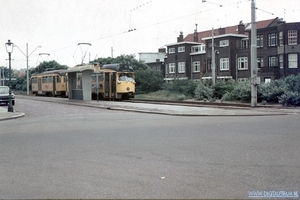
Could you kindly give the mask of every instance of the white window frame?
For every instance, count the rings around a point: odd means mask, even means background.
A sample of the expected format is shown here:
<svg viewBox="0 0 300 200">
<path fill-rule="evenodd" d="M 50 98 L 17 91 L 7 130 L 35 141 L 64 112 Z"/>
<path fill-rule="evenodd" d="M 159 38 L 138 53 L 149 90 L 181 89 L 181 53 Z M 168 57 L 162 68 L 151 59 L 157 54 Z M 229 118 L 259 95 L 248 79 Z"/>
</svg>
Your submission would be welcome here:
<svg viewBox="0 0 300 200">
<path fill-rule="evenodd" d="M 298 38 L 298 31 L 296 30 L 288 30 L 288 45 L 297 45 L 298 41 L 297 42 Z"/>
<path fill-rule="evenodd" d="M 241 41 L 241 49 L 249 49 L 249 39 L 247 38 L 243 39 Z"/>
<path fill-rule="evenodd" d="M 191 51 L 192 53 L 197 52 L 205 52 L 205 45 L 196 45 L 198 46 L 193 46 L 191 47 Z"/>
<path fill-rule="evenodd" d="M 175 63 L 170 63 L 168 64 L 169 74 L 174 74 L 175 72 Z"/>
<path fill-rule="evenodd" d="M 249 81 L 249 78 L 238 78 L 238 81 L 241 82 L 245 82 Z"/>
<path fill-rule="evenodd" d="M 179 48 L 178 46 L 178 51 L 179 53 L 184 52 L 185 52 L 185 46 L 180 46 Z"/>
<path fill-rule="evenodd" d="M 276 56 L 270 56 L 268 59 L 268 66 L 278 66 L 278 57 Z"/>
<path fill-rule="evenodd" d="M 298 54 L 288 54 L 288 68 L 298 68 Z"/>
<path fill-rule="evenodd" d="M 280 32 L 279 33 L 279 46 L 283 46 L 284 41 L 283 36 L 283 31 L 282 31 Z"/>
<path fill-rule="evenodd" d="M 185 62 L 178 62 L 178 73 L 185 73 Z"/>
<path fill-rule="evenodd" d="M 282 54 L 280 55 L 279 56 L 279 63 L 280 69 L 283 69 L 284 65 L 283 56 Z"/>
<path fill-rule="evenodd" d="M 274 47 L 278 45 L 278 34 L 276 33 L 272 33 L 268 34 L 268 46 L 270 47 Z"/>
<path fill-rule="evenodd" d="M 220 47 L 224 47 L 229 46 L 229 40 L 220 40 L 219 45 Z"/>
<path fill-rule="evenodd" d="M 263 59 L 263 57 L 257 57 L 257 67 L 260 68 L 264 66 Z M 260 64 L 260 65 L 259 66 L 259 64 Z"/>
<path fill-rule="evenodd" d="M 248 70 L 248 57 L 239 57 L 238 60 L 238 70 Z"/>
<path fill-rule="evenodd" d="M 169 48 L 168 51 L 169 54 L 174 54 L 175 52 L 175 48 L 173 47 L 174 48 Z"/>
<path fill-rule="evenodd" d="M 262 48 L 263 46 L 263 35 L 257 35 L 256 40 L 257 38 L 257 47 Z"/>
<path fill-rule="evenodd" d="M 200 72 L 200 68 L 201 66 L 200 61 L 194 61 L 192 65 L 193 65 L 193 72 Z"/>
<path fill-rule="evenodd" d="M 224 71 L 229 70 L 229 58 L 220 58 L 220 71 Z"/>
</svg>

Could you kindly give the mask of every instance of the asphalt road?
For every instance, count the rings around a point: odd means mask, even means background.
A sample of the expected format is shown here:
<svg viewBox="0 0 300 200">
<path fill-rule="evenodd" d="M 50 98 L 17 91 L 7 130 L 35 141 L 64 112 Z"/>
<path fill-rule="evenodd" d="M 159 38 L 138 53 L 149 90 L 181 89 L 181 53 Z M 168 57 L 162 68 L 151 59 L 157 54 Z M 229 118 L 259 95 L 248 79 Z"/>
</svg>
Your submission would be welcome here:
<svg viewBox="0 0 300 200">
<path fill-rule="evenodd" d="M 254 191 L 264 192 L 273 191 L 300 192 L 300 175 L 299 171 L 300 161 L 300 132 L 300 115 L 291 115 L 244 117 L 184 117 L 116 111 L 30 100 L 20 99 L 13 109 L 26 113 L 25 117 L 13 120 L 0 121 L 0 199 L 54 198 L 178 198 L 184 199 L 189 198 L 205 199 L 210 198 L 248 198 L 250 193 Z"/>
</svg>

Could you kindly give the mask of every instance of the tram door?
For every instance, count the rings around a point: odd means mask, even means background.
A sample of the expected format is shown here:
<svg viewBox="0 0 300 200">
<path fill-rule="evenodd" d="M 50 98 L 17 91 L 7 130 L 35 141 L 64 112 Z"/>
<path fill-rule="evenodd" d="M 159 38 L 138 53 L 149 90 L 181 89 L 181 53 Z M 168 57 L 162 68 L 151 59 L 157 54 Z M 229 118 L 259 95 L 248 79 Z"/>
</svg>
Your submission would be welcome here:
<svg viewBox="0 0 300 200">
<path fill-rule="evenodd" d="M 116 72 L 110 73 L 111 72 L 106 72 L 104 73 L 105 79 L 105 85 L 104 98 L 115 98 L 116 94 Z"/>
<path fill-rule="evenodd" d="M 38 79 L 38 94 L 42 94 L 42 79 L 40 76 Z"/>
<path fill-rule="evenodd" d="M 116 98 L 116 72 L 113 72 L 112 74 L 111 81 L 111 85 L 112 91 L 111 96 L 112 98 Z"/>
<path fill-rule="evenodd" d="M 109 98 L 110 96 L 111 91 L 110 88 L 110 74 L 107 72 L 104 73 L 105 81 L 105 85 L 104 98 Z"/>
<path fill-rule="evenodd" d="M 53 82 L 52 80 L 53 84 L 53 91 L 52 92 L 54 97 L 56 94 L 56 88 L 57 76 L 53 76 Z"/>
</svg>

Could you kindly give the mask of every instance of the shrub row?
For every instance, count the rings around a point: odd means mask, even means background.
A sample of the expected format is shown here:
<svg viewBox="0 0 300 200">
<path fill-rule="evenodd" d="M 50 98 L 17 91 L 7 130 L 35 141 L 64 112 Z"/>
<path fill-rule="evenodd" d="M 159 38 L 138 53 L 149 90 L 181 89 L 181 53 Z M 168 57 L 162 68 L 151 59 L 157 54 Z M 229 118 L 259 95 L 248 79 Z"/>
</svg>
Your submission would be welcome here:
<svg viewBox="0 0 300 200">
<path fill-rule="evenodd" d="M 175 80 L 169 83 L 165 83 L 163 89 L 169 91 L 173 92 L 180 93 L 186 96 L 191 96 L 198 100 L 203 100 L 214 101 L 215 99 L 219 99 L 222 101 L 236 101 L 236 100 L 249 102 L 251 99 L 251 85 L 250 81 L 238 82 L 233 80 L 225 81 L 218 81 L 213 85 L 210 81 L 196 82 L 192 80 Z M 300 106 L 300 75 L 292 75 L 285 78 L 273 81 L 269 83 L 263 83 L 258 86 L 257 97 L 258 95 L 258 101 L 269 102 L 277 102 L 283 105 L 291 106 Z"/>
</svg>

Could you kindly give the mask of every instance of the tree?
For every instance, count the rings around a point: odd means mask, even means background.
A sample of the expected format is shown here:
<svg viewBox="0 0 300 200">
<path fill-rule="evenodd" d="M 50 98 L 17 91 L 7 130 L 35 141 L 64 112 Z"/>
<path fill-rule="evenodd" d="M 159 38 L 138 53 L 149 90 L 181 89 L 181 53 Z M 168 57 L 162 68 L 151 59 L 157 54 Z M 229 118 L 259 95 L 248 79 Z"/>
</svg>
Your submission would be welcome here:
<svg viewBox="0 0 300 200">
<path fill-rule="evenodd" d="M 163 89 L 162 88 L 164 81 L 163 77 L 161 73 L 152 69 L 148 68 L 149 69 L 139 69 L 135 71 L 136 90 L 136 93 L 148 93 L 157 91 L 161 89 Z"/>
<path fill-rule="evenodd" d="M 148 67 L 145 63 L 136 59 L 135 60 L 135 55 L 122 55 L 115 58 L 107 57 L 109 58 L 99 58 L 93 61 L 93 62 L 97 62 L 101 64 L 99 65 L 110 64 L 114 63 L 127 64 L 134 68 L 134 72 L 135 71 L 139 69 L 147 69 Z"/>
<path fill-rule="evenodd" d="M 62 69 L 68 69 L 68 66 L 59 64 L 59 63 L 53 60 L 53 61 L 46 62 L 46 61 L 43 62 L 38 65 L 38 66 L 34 68 L 29 72 L 34 73 L 41 73 L 45 71 L 57 70 Z"/>
</svg>

